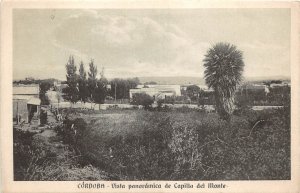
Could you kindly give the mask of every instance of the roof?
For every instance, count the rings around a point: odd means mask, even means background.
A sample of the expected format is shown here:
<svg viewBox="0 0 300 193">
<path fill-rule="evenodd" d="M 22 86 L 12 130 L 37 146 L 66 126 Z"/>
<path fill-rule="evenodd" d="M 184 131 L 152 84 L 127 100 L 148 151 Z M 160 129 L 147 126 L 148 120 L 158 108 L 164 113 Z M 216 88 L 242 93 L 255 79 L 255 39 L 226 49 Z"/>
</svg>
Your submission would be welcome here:
<svg viewBox="0 0 300 193">
<path fill-rule="evenodd" d="M 136 87 L 137 89 L 144 88 L 144 85 L 137 85 Z"/>
<path fill-rule="evenodd" d="M 34 97 L 30 99 L 29 99 L 27 103 L 28 104 L 36 105 L 40 105 L 41 102 L 39 98 L 34 98 Z"/>
<path fill-rule="evenodd" d="M 13 100 L 30 100 L 28 99 L 32 98 L 32 96 L 26 95 L 13 95 Z"/>
<path fill-rule="evenodd" d="M 39 85 L 22 85 L 20 86 L 14 86 L 13 89 L 13 95 L 38 95 L 39 93 Z"/>
<path fill-rule="evenodd" d="M 290 86 L 290 84 L 288 83 L 284 83 L 278 84 L 272 83 L 270 86 L 271 88 L 275 87 L 279 87 Z"/>
<path fill-rule="evenodd" d="M 254 90 L 263 90 L 267 87 L 264 85 L 243 85 L 242 87 L 243 89 Z"/>
</svg>

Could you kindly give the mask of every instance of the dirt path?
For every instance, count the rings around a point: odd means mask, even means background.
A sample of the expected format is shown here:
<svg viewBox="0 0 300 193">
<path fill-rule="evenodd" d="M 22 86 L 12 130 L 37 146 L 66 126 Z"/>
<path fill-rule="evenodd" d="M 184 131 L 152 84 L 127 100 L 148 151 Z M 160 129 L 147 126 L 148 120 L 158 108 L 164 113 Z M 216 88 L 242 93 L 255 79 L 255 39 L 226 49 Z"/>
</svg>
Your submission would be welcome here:
<svg viewBox="0 0 300 193">
<path fill-rule="evenodd" d="M 58 135 L 55 128 L 63 123 L 57 122 L 54 116 L 48 114 L 48 116 L 52 116 L 48 123 L 49 125 L 44 128 L 41 132 L 34 135 L 33 140 L 39 147 L 44 152 L 44 156 L 49 156 L 51 163 L 49 167 L 49 171 L 45 172 L 46 179 L 49 172 L 51 176 L 49 174 L 50 181 L 53 177 L 53 173 L 58 176 L 53 178 L 56 180 L 107 180 L 109 175 L 106 173 L 91 165 L 80 166 L 79 162 L 80 155 L 76 155 L 75 151 L 73 149 L 70 145 L 63 142 L 62 136 Z"/>
<path fill-rule="evenodd" d="M 53 137 L 57 136 L 57 133 L 52 129 L 47 129 L 45 130 L 41 133 L 37 135 L 39 135 L 46 138 L 47 139 L 51 138 L 49 137 Z"/>
</svg>

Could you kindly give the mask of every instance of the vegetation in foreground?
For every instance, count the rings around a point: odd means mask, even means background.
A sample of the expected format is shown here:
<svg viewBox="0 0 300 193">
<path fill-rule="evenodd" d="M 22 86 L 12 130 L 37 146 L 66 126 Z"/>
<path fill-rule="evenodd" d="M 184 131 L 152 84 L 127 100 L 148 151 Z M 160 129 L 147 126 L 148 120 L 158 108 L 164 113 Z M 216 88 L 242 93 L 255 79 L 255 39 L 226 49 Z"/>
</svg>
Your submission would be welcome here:
<svg viewBox="0 0 300 193">
<path fill-rule="evenodd" d="M 116 110 L 108 112 L 89 115 L 79 114 L 64 122 L 64 127 L 59 129 L 60 135 L 64 137 L 65 142 L 72 145 L 81 159 L 77 161 L 82 165 L 92 165 L 100 170 L 107 172 L 115 179 L 120 180 L 276 180 L 285 180 L 290 179 L 290 112 L 288 107 L 281 109 L 257 112 L 249 110 L 237 110 L 230 123 L 219 118 L 217 114 L 212 113 L 208 114 L 187 109 L 163 112 L 155 112 L 140 110 Z M 76 137 L 70 129 L 73 123 L 77 133 Z"/>
<path fill-rule="evenodd" d="M 62 140 L 65 147 L 62 154 L 50 150 L 48 145 L 41 145 L 41 137 L 27 135 L 27 138 L 22 135 L 22 140 L 16 139 L 14 151 L 15 161 L 15 180 L 276 180 L 290 180 L 290 111 L 287 107 L 282 109 L 262 111 L 258 112 L 247 109 L 236 111 L 230 123 L 220 119 L 216 113 L 207 113 L 184 108 L 176 110 L 155 111 L 135 110 L 111 110 L 92 113 L 69 110 L 69 119 L 65 120 L 63 126 L 57 128 L 58 135 L 54 142 Z M 13 136 L 18 138 L 17 133 Z"/>
<path fill-rule="evenodd" d="M 62 181 L 95 180 L 103 180 L 112 179 L 108 174 L 90 165 L 78 165 L 78 157 L 72 147 L 60 143 L 61 137 L 54 135 L 50 137 L 46 137 L 43 133 L 36 134 L 24 131 L 15 129 L 14 127 L 14 180 L 19 181 Z M 53 130 L 47 130 L 51 132 Z"/>
</svg>

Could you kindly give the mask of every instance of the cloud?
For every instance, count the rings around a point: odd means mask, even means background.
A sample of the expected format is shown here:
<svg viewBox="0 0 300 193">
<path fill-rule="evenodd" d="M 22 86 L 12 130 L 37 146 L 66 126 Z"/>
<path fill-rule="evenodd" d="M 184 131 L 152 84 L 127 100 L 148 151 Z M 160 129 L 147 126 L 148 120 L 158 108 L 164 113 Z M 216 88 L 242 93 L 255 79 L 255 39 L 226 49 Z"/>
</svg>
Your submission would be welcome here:
<svg viewBox="0 0 300 193">
<path fill-rule="evenodd" d="M 195 44 L 187 34 L 174 23 L 167 22 L 163 23 L 159 22 L 152 18 L 146 16 L 140 17 L 125 16 L 119 15 L 100 14 L 96 11 L 89 10 L 72 15 L 59 26 L 55 31 L 55 44 L 62 48 L 67 49 L 73 54 L 93 58 L 97 62 L 106 67 L 108 74 L 121 74 L 126 71 L 135 76 L 157 75 L 167 76 L 171 76 L 186 72 L 191 75 L 197 74 L 201 72 L 200 65 L 202 60 L 201 57 L 203 51 L 203 47 L 207 48 L 207 44 Z"/>
<path fill-rule="evenodd" d="M 243 52 L 245 64 L 245 76 L 270 76 L 279 75 L 290 76 L 290 49 L 288 46 L 275 44 L 265 43 L 261 41 L 255 41 L 251 43 L 245 43 L 238 46 Z"/>
<path fill-rule="evenodd" d="M 54 47 L 62 51 L 72 53 L 72 55 L 76 57 L 86 61 L 90 59 L 91 58 L 87 57 L 89 56 L 83 53 L 78 50 L 67 47 L 64 46 L 60 44 L 57 40 L 53 40 L 52 43 L 53 46 L 54 44 Z"/>
<path fill-rule="evenodd" d="M 20 9 L 14 11 L 14 78 L 24 78 L 25 76 L 65 78 L 65 65 L 70 54 L 74 55 L 77 65 L 82 59 L 87 68 L 90 58 L 94 60 L 99 69 L 104 65 L 107 77 L 144 76 L 202 76 L 204 71 L 202 60 L 208 49 L 214 44 L 221 41 L 233 43 L 244 53 L 245 69 L 244 76 L 290 75 L 290 9 L 176 9 L 172 10 L 148 9 L 104 9 L 94 10 L 86 9 L 52 10 L 40 9 L 30 10 Z M 45 69 L 49 69 L 52 73 L 48 74 Z M 54 13 L 55 19 L 50 18 Z"/>
</svg>

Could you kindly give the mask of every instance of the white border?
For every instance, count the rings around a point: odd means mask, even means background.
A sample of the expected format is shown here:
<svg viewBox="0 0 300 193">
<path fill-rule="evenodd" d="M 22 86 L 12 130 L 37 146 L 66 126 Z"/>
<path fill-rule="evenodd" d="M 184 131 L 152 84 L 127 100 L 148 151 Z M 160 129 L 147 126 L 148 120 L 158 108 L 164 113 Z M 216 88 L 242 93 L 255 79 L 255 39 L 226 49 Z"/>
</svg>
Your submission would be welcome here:
<svg viewBox="0 0 300 193">
<path fill-rule="evenodd" d="M 1 5 L 1 75 L 1 99 L 0 103 L 1 113 L 1 117 L 0 121 L 1 127 L 1 156 L 2 178 L 2 186 L 3 192 L 187 192 L 250 192 L 300 192 L 299 188 L 300 180 L 299 176 L 300 170 L 300 145 L 299 141 L 300 133 L 299 122 L 300 118 L 299 107 L 300 95 L 299 88 L 300 63 L 299 56 L 299 31 L 300 22 L 299 3 L 295 2 L 219 2 L 186 1 L 182 0 L 172 1 L 155 0 L 155 1 L 114 0 L 110 1 L 104 0 L 100 2 L 92 1 L 61 1 L 53 0 L 51 1 L 4 1 Z M 12 112 L 12 37 L 12 8 L 38 8 L 47 9 L 51 8 L 60 9 L 103 9 L 110 8 L 114 9 L 167 8 L 258 8 L 291 8 L 291 75 L 292 95 L 291 99 L 292 103 L 292 129 L 291 133 L 292 141 L 291 146 L 292 158 L 292 179 L 285 181 L 221 181 L 230 187 L 223 189 L 189 189 L 183 190 L 171 188 L 172 189 L 139 189 L 128 191 L 128 189 L 104 189 L 80 190 L 76 187 L 79 182 L 70 181 L 62 182 L 49 182 L 45 181 L 39 182 L 17 182 L 13 181 L 13 161 L 12 122 L 11 118 Z M 147 181 L 140 182 L 140 181 L 131 182 L 127 181 L 122 184 L 143 184 Z M 158 181 L 158 183 L 165 184 L 166 181 Z M 106 181 L 105 183 L 109 185 L 112 182 Z M 197 182 L 192 183 L 197 185 Z"/>
</svg>

